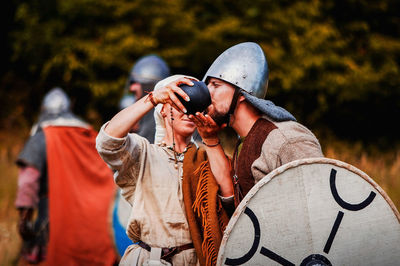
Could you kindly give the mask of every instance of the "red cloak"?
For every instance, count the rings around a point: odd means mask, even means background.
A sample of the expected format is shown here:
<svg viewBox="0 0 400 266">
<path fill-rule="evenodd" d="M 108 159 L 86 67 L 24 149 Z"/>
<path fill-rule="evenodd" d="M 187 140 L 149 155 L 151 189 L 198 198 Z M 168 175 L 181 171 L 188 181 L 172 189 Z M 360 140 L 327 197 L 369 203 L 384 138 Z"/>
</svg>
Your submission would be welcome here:
<svg viewBox="0 0 400 266">
<path fill-rule="evenodd" d="M 111 222 L 111 210 L 115 192 L 115 185 L 112 176 L 112 172 L 98 154 L 95 145 L 96 132 L 92 129 L 72 127 L 49 126 L 44 129 L 46 140 L 47 161 L 48 165 L 49 199 L 49 236 L 48 253 L 46 261 L 47 265 L 112 265 L 116 259 L 116 253 L 112 243 Z"/>
</svg>

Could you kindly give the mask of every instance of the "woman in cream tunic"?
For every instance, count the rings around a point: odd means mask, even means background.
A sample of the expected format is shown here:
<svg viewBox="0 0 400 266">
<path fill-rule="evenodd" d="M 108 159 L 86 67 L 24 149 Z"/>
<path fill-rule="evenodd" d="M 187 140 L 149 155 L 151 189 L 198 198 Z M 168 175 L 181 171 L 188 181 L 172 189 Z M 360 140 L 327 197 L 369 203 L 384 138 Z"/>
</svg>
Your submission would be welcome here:
<svg viewBox="0 0 400 266">
<path fill-rule="evenodd" d="M 129 246 L 121 260 L 120 265 L 139 265 L 148 264 L 150 259 L 152 263 L 158 261 L 160 265 L 168 263 L 160 258 L 161 248 L 183 247 L 169 260 L 176 265 L 196 265 L 198 262 L 195 251 L 191 244 L 192 242 L 185 214 L 182 191 L 182 163 L 185 151 L 192 143 L 191 138 L 196 126 L 187 116 L 185 108 L 176 97 L 175 93 L 179 94 L 184 100 L 189 100 L 187 95 L 177 86 L 181 84 L 193 85 L 192 81 L 186 78 L 171 77 L 161 82 L 153 92 L 120 112 L 102 127 L 98 136 L 96 146 L 99 153 L 102 157 L 115 171 L 115 181 L 122 190 L 122 194 L 132 206 L 132 210 L 127 229 L 128 236 L 135 242 L 139 242 L 142 244 Z M 136 134 L 128 134 L 129 130 L 137 121 L 158 104 L 162 104 L 161 114 L 164 119 L 165 135 L 162 142 L 158 144 L 151 144 L 144 138 Z M 218 166 L 211 165 L 212 169 L 220 173 L 215 176 L 220 188 L 221 197 L 230 197 L 233 193 L 233 188 L 229 174 L 229 166 L 225 165 Z"/>
</svg>

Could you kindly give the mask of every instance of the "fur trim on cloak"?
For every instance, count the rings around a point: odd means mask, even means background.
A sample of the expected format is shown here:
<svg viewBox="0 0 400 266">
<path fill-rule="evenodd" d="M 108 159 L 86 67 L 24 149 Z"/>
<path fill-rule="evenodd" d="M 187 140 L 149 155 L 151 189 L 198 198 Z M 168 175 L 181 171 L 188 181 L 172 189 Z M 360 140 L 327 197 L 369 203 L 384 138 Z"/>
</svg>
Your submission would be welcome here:
<svg viewBox="0 0 400 266">
<path fill-rule="evenodd" d="M 216 265 L 218 252 L 225 228 L 229 220 L 228 216 L 222 205 L 220 198 L 218 196 L 219 187 L 211 171 L 206 152 L 202 149 L 197 149 L 196 146 L 193 146 L 186 152 L 183 164 L 183 195 L 186 214 L 193 242 L 199 261 L 201 265 Z"/>
</svg>

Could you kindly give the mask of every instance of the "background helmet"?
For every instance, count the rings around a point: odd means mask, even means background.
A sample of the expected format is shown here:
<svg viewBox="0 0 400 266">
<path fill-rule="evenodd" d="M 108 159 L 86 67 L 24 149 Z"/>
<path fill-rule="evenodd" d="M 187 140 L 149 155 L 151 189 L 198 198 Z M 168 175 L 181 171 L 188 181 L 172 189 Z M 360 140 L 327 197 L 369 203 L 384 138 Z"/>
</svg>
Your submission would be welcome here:
<svg viewBox="0 0 400 266">
<path fill-rule="evenodd" d="M 266 58 L 262 49 L 258 44 L 251 42 L 244 42 L 231 47 L 223 52 L 213 63 L 202 80 L 207 83 L 208 79 L 211 77 L 217 78 L 230 83 L 258 98 L 264 99 L 267 91 L 269 71 L 268 70 L 268 66 Z"/>
<path fill-rule="evenodd" d="M 157 55 L 149 55 L 142 57 L 136 62 L 131 70 L 129 77 L 129 84 L 136 83 L 142 83 L 140 84 L 154 83 L 154 84 L 170 75 L 170 71 L 168 66 L 166 62 Z"/>
<path fill-rule="evenodd" d="M 74 126 L 87 128 L 89 125 L 77 117 L 72 113 L 70 100 L 66 93 L 59 87 L 55 87 L 50 90 L 44 97 L 42 102 L 41 109 L 38 120 L 38 122 L 33 125 L 31 131 L 31 135 L 34 135 L 42 126 L 57 125 Z"/>
<path fill-rule="evenodd" d="M 121 110 L 136 102 L 138 100 L 137 96 L 130 92 L 129 87 L 134 83 L 140 83 L 142 92 L 152 91 L 156 83 L 161 80 L 169 76 L 170 72 L 169 68 L 167 64 L 163 59 L 156 55 L 147 55 L 138 59 L 138 60 L 133 66 L 129 74 L 122 97 L 119 102 L 119 109 Z M 143 96 L 142 94 L 139 98 Z"/>
<path fill-rule="evenodd" d="M 42 112 L 47 114 L 54 115 L 58 115 L 64 113 L 70 112 L 70 101 L 68 97 L 64 91 L 59 87 L 56 87 L 52 89 L 46 94 L 42 103 Z"/>
</svg>

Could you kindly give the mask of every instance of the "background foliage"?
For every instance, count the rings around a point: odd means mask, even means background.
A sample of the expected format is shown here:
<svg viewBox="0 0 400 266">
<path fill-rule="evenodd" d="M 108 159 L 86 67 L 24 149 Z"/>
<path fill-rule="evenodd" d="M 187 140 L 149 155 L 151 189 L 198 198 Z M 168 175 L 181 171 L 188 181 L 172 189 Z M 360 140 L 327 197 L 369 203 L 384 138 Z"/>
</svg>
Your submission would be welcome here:
<svg viewBox="0 0 400 266">
<path fill-rule="evenodd" d="M 187 1 L 178 0 L 10 0 L 4 2 L 0 11 L 2 19 L 0 81 L 0 195 L 0 265 L 17 265 L 20 241 L 16 228 L 18 217 L 14 204 L 18 169 L 14 163 L 32 124 L 37 117 L 42 96 L 54 86 L 62 86 L 71 97 L 76 113 L 89 121 L 97 128 L 117 112 L 117 104 L 123 92 L 128 72 L 138 58 L 149 53 L 158 54 L 166 60 L 174 73 L 183 73 L 201 78 L 215 58 L 227 48 L 240 42 L 251 41 L 259 43 L 265 51 L 270 66 L 270 79 L 267 97 L 292 112 L 299 120 L 318 134 L 325 156 L 347 162 L 366 172 L 387 192 L 396 205 L 400 207 L 400 156 L 397 123 L 400 112 L 400 16 L 400 0 L 297 0 L 242 0 L 238 1 L 218 0 Z"/>
<path fill-rule="evenodd" d="M 395 0 L 370 1 L 362 0 L 301 0 L 297 1 L 247 0 L 238 1 L 218 0 L 191 1 L 177 0 L 70 0 L 66 1 L 56 0 L 9 0 L 2 12 L 7 23 L 3 32 L 2 65 L 0 80 L 1 125 L 7 130 L 21 125 L 28 127 L 36 118 L 41 100 L 45 92 L 55 86 L 63 87 L 75 102 L 74 111 L 97 127 L 114 114 L 130 68 L 139 57 L 149 53 L 158 54 L 166 60 L 174 73 L 185 73 L 201 78 L 215 58 L 227 48 L 240 42 L 251 41 L 259 43 L 265 51 L 270 66 L 270 79 L 267 97 L 289 110 L 302 122 L 316 131 L 332 134 L 342 138 L 373 143 L 385 148 L 390 146 L 398 140 L 395 122 L 400 113 L 400 80 L 399 73 L 400 51 L 400 19 L 398 15 L 400 2 Z"/>
</svg>

